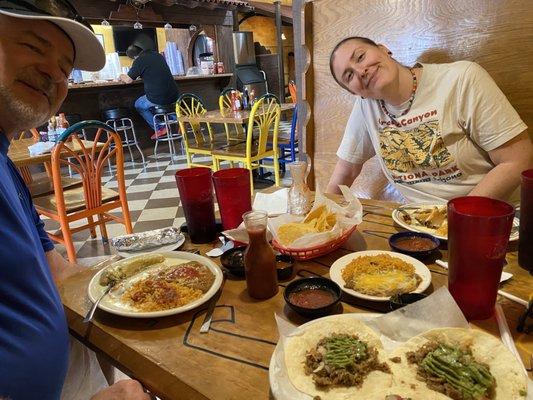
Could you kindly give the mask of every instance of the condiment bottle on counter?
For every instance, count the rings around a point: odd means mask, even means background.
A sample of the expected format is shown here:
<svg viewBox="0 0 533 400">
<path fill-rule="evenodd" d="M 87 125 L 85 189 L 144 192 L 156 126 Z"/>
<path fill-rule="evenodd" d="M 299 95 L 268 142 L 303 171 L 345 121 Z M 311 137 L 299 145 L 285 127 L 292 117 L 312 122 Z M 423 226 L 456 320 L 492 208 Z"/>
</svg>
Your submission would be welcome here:
<svg viewBox="0 0 533 400">
<path fill-rule="evenodd" d="M 232 111 L 236 111 L 240 110 L 237 108 L 237 92 L 234 90 L 233 89 L 230 93 L 230 99 L 231 107 Z"/>
<path fill-rule="evenodd" d="M 250 108 L 252 107 L 255 102 L 255 91 L 256 90 L 252 89 L 249 94 L 249 104 Z"/>
<path fill-rule="evenodd" d="M 267 215 L 266 211 L 251 211 L 243 214 L 243 220 L 249 236 L 249 244 L 244 254 L 244 260 L 247 288 L 249 296 L 256 299 L 266 299 L 275 295 L 278 291 L 278 287 L 275 255 L 272 248 L 268 242 L 266 237 Z"/>
</svg>

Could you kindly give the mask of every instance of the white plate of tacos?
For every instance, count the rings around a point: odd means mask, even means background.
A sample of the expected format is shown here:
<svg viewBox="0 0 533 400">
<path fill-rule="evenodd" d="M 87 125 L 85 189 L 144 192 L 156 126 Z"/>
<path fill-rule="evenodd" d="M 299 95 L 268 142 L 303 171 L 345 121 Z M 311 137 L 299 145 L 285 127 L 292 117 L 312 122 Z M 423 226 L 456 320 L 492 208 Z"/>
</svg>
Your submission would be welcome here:
<svg viewBox="0 0 533 400">
<path fill-rule="evenodd" d="M 399 207 L 393 210 L 392 215 L 392 219 L 400 226 L 410 231 L 428 233 L 441 240 L 447 240 L 448 233 L 447 214 L 447 204 L 423 203 L 411 203 Z M 509 240 L 514 241 L 518 239 L 519 235 L 519 218 L 514 218 L 511 232 Z"/>
<path fill-rule="evenodd" d="M 302 325 L 282 341 L 278 342 L 271 359 L 269 373 L 271 390 L 277 400 L 345 400 L 352 399 L 385 400 L 394 395 L 413 400 L 526 400 L 527 380 L 520 363 L 507 349 L 498 338 L 479 330 L 460 328 L 440 328 L 427 331 L 409 340 L 390 352 L 385 352 L 379 334 L 365 324 L 378 314 L 344 314 L 325 317 Z M 426 370 L 423 365 L 429 366 Z"/>
</svg>

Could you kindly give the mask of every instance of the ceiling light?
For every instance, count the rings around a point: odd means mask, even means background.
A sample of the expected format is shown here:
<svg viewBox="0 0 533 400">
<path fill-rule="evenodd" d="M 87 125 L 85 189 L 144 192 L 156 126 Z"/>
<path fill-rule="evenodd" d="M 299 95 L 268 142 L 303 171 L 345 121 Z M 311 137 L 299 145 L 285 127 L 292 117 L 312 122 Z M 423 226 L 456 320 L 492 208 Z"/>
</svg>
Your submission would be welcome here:
<svg viewBox="0 0 533 400">
<path fill-rule="evenodd" d="M 281 34 L 281 39 L 284 40 L 286 40 L 286 37 L 284 33 Z"/>
<path fill-rule="evenodd" d="M 136 29 L 143 29 L 143 28 L 142 24 L 138 21 L 136 21 L 133 26 L 135 30 Z"/>
<path fill-rule="evenodd" d="M 103 19 L 101 23 L 102 26 L 110 26 L 110 23 L 105 19 Z"/>
<path fill-rule="evenodd" d="M 173 28 L 171 24 L 167 22 L 164 26 L 164 29 L 171 29 Z"/>
</svg>

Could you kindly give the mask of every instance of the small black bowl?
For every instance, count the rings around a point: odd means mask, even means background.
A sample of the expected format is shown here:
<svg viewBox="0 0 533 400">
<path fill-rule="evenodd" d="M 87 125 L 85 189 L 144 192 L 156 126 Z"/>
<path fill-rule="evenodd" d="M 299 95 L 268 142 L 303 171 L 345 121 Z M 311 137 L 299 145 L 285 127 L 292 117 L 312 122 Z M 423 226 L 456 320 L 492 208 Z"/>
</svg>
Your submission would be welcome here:
<svg viewBox="0 0 533 400">
<path fill-rule="evenodd" d="M 221 255 L 221 263 L 231 274 L 237 277 L 245 277 L 244 257 L 244 253 L 247 247 L 248 246 L 239 246 L 228 250 Z M 277 276 L 278 280 L 286 280 L 292 276 L 295 261 L 293 257 L 286 255 L 280 255 L 282 254 L 276 256 Z"/>
<path fill-rule="evenodd" d="M 389 244 L 392 249 L 397 252 L 408 255 L 415 258 L 420 259 L 424 259 L 430 256 L 439 248 L 440 244 L 440 240 L 429 234 L 425 233 L 414 232 L 408 231 L 393 234 L 389 239 Z M 401 239 L 406 238 L 424 238 L 429 239 L 433 243 L 433 247 L 423 250 L 408 250 L 397 246 L 397 242 Z"/>
<path fill-rule="evenodd" d="M 295 259 L 288 255 L 278 254 L 280 255 L 276 255 L 276 259 L 277 275 L 278 280 L 284 280 L 288 279 L 292 276 L 294 267 Z"/>
<path fill-rule="evenodd" d="M 296 280 L 288 284 L 284 292 L 284 298 L 289 307 L 299 314 L 308 317 L 312 317 L 312 318 L 324 316 L 332 312 L 340 300 L 341 296 L 341 288 L 333 281 L 329 279 L 321 277 L 310 277 Z M 308 308 L 299 306 L 292 303 L 289 299 L 290 295 L 306 289 L 317 290 L 324 290 L 330 293 L 333 297 L 333 301 L 328 305 L 318 308 Z"/>
<path fill-rule="evenodd" d="M 417 301 L 421 300 L 427 296 L 422 293 L 405 293 L 403 294 L 399 294 L 391 297 L 389 301 L 389 307 L 391 310 L 395 310 Z"/>
<path fill-rule="evenodd" d="M 247 246 L 239 246 L 228 250 L 224 252 L 221 256 L 220 260 L 222 265 L 233 275 L 239 277 L 245 277 L 244 258 L 244 252 Z"/>
</svg>

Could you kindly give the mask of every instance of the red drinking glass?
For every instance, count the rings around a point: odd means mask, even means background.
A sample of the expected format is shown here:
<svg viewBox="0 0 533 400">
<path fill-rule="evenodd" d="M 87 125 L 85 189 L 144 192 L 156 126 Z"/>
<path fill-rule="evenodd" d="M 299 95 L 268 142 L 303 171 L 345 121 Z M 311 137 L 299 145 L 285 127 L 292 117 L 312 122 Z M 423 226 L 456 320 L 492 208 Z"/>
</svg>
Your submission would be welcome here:
<svg viewBox="0 0 533 400">
<path fill-rule="evenodd" d="M 242 216 L 244 213 L 252 210 L 250 180 L 250 170 L 242 168 L 231 168 L 217 171 L 212 175 L 222 223 L 224 230 L 233 229 L 239 226 L 243 220 Z"/>
<path fill-rule="evenodd" d="M 518 255 L 518 264 L 533 274 L 533 169 L 522 171 L 521 178 L 521 191 L 520 214 L 519 236 Z"/>
<path fill-rule="evenodd" d="M 448 286 L 450 292 L 468 320 L 486 319 L 493 314 L 499 284 L 514 216 L 514 207 L 505 202 L 484 197 L 469 196 L 452 199 L 448 203 L 448 246 L 449 268 Z"/>
<path fill-rule="evenodd" d="M 216 230 L 214 208 L 214 197 L 211 176 L 212 174 L 209 168 L 198 167 L 181 170 L 176 172 L 175 177 L 187 225 L 189 237 L 193 243 L 208 243 L 214 240 L 216 236 Z"/>
</svg>

